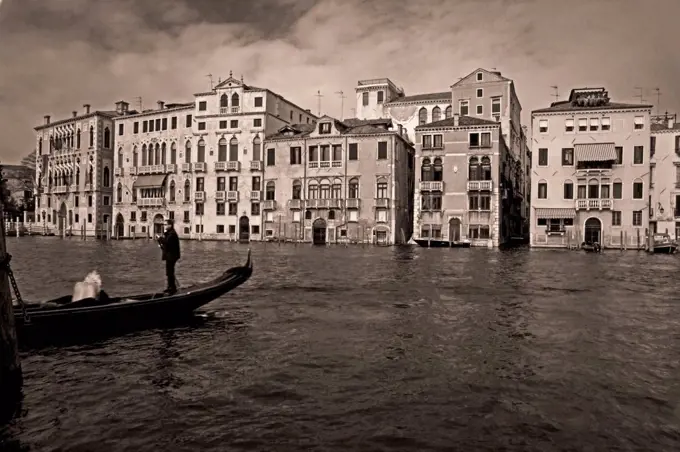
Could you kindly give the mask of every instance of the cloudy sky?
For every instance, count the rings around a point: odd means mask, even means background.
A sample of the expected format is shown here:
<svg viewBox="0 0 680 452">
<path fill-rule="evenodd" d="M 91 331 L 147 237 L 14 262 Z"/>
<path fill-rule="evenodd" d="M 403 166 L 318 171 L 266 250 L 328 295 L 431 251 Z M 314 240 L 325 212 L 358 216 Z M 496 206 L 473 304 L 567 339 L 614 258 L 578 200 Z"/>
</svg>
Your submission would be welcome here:
<svg viewBox="0 0 680 452">
<path fill-rule="evenodd" d="M 340 116 L 340 98 L 334 93 L 342 90 L 350 96 L 345 102 L 345 116 L 352 116 L 353 90 L 358 79 L 388 76 L 408 94 L 446 90 L 456 80 L 479 67 L 496 68 L 515 81 L 526 121 L 529 112 L 553 101 L 551 85 L 559 86 L 559 94 L 566 95 L 571 87 L 605 85 L 617 101 L 637 101 L 635 87 L 644 87 L 646 100 L 656 104 L 655 87 L 661 88 L 661 110 L 675 111 L 680 105 L 680 44 L 679 34 L 680 0 L 191 0 L 0 0 L 0 160 L 12 164 L 34 149 L 33 129 L 46 113 L 55 118 L 66 117 L 87 102 L 100 109 L 112 108 L 114 101 L 142 96 L 147 107 L 158 101 L 187 101 L 209 87 L 208 73 L 225 78 L 231 69 L 248 83 L 271 89 L 316 112 L 316 90 L 324 93 L 322 112 Z"/>
</svg>

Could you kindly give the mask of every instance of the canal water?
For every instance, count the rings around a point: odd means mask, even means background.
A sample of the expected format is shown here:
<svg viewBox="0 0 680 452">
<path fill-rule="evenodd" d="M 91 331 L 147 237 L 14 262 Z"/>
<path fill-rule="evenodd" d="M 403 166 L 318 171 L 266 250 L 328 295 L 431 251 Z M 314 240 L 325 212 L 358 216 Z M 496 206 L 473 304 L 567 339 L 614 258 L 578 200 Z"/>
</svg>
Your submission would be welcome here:
<svg viewBox="0 0 680 452">
<path fill-rule="evenodd" d="M 203 322 L 171 329 L 140 332 L 89 344 L 23 352 L 25 396 L 19 417 L 0 431 L 0 451 L 458 451 L 680 451 L 680 302 L 677 297 L 679 257 L 612 251 L 599 255 L 565 251 L 333 247 L 253 244 L 254 277 L 242 287 L 207 306 Z M 164 288 L 164 272 L 156 244 L 146 241 L 102 242 L 33 237 L 8 239 L 14 268 L 26 299 L 40 299 L 66 293 L 91 270 L 98 269 L 110 294 Z M 246 246 L 217 242 L 184 242 L 177 278 L 185 284 L 207 278 L 246 259 Z"/>
</svg>

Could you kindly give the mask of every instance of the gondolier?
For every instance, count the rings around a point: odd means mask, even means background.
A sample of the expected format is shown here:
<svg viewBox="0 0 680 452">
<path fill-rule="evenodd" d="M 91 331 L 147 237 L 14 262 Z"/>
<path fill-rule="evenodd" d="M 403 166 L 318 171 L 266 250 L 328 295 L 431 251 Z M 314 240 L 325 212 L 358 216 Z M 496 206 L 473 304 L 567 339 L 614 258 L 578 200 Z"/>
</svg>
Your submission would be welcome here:
<svg viewBox="0 0 680 452">
<path fill-rule="evenodd" d="M 162 251 L 162 258 L 166 263 L 166 268 L 167 284 L 166 293 L 173 294 L 177 292 L 175 273 L 175 266 L 180 257 L 180 244 L 178 236 L 174 228 L 174 221 L 171 219 L 167 219 L 167 228 L 163 236 L 157 236 L 157 240 Z"/>
</svg>

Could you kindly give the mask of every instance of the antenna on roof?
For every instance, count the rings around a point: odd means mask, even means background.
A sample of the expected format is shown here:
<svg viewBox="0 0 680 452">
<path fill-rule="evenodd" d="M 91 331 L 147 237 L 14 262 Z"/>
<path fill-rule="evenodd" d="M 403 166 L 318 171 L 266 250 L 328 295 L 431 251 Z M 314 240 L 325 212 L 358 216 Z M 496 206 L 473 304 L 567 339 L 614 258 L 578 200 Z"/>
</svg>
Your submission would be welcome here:
<svg viewBox="0 0 680 452">
<path fill-rule="evenodd" d="M 205 76 L 209 78 L 210 86 L 210 90 L 214 89 L 213 88 L 213 78 L 212 74 L 208 74 Z"/>
<path fill-rule="evenodd" d="M 344 118 L 344 100 L 346 96 L 344 94 L 342 90 L 339 91 L 334 94 L 338 94 L 341 100 L 341 111 L 340 120 L 341 122 Z"/>
<path fill-rule="evenodd" d="M 320 118 L 321 114 L 321 98 L 324 97 L 320 92 L 320 90 L 318 90 L 316 95 L 317 99 L 318 115 Z"/>
<path fill-rule="evenodd" d="M 656 111 L 657 115 L 659 114 L 660 108 L 660 98 L 662 93 L 660 92 L 660 88 L 656 87 L 658 88 L 655 88 L 657 98 Z"/>
<path fill-rule="evenodd" d="M 558 100 L 559 102 L 559 93 L 557 84 L 550 87 L 555 91 L 553 95 L 555 98 L 556 103 Z"/>
<path fill-rule="evenodd" d="M 140 114 L 143 110 L 143 100 L 141 96 L 139 96 L 135 98 L 139 106 L 139 108 Z"/>
<path fill-rule="evenodd" d="M 635 87 L 634 89 L 639 91 L 639 94 L 633 96 L 639 98 L 640 103 L 644 103 L 643 94 L 644 89 L 641 87 Z"/>
</svg>

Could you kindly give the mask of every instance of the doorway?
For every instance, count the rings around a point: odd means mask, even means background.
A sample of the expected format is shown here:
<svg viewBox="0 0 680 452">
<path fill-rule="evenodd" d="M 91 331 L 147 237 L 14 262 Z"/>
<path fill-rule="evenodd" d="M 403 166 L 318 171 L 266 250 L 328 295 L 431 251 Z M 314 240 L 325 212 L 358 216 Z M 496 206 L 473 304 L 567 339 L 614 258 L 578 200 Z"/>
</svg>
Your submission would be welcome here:
<svg viewBox="0 0 680 452">
<path fill-rule="evenodd" d="M 162 235 L 164 232 L 164 220 L 163 215 L 159 214 L 154 215 L 153 226 L 154 235 Z"/>
<path fill-rule="evenodd" d="M 118 239 L 123 238 L 124 234 L 124 219 L 121 213 L 120 213 L 116 216 L 115 231 L 115 237 Z"/>
<path fill-rule="evenodd" d="M 587 243 L 596 243 L 601 244 L 602 225 L 600 219 L 592 217 L 586 220 L 584 228 L 584 241 Z"/>
<path fill-rule="evenodd" d="M 239 242 L 249 242 L 250 232 L 250 224 L 248 216 L 242 216 L 239 220 Z"/>
<path fill-rule="evenodd" d="M 326 241 L 327 235 L 327 225 L 325 219 L 318 218 L 313 222 L 312 227 L 312 240 L 314 245 L 325 245 L 327 240 Z"/>
<path fill-rule="evenodd" d="M 58 217 L 58 225 L 59 235 L 62 235 L 66 228 L 67 210 L 66 204 L 62 203 L 59 210 Z"/>
<path fill-rule="evenodd" d="M 461 222 L 459 218 L 452 218 L 449 222 L 449 242 L 459 242 L 461 239 Z"/>
</svg>

